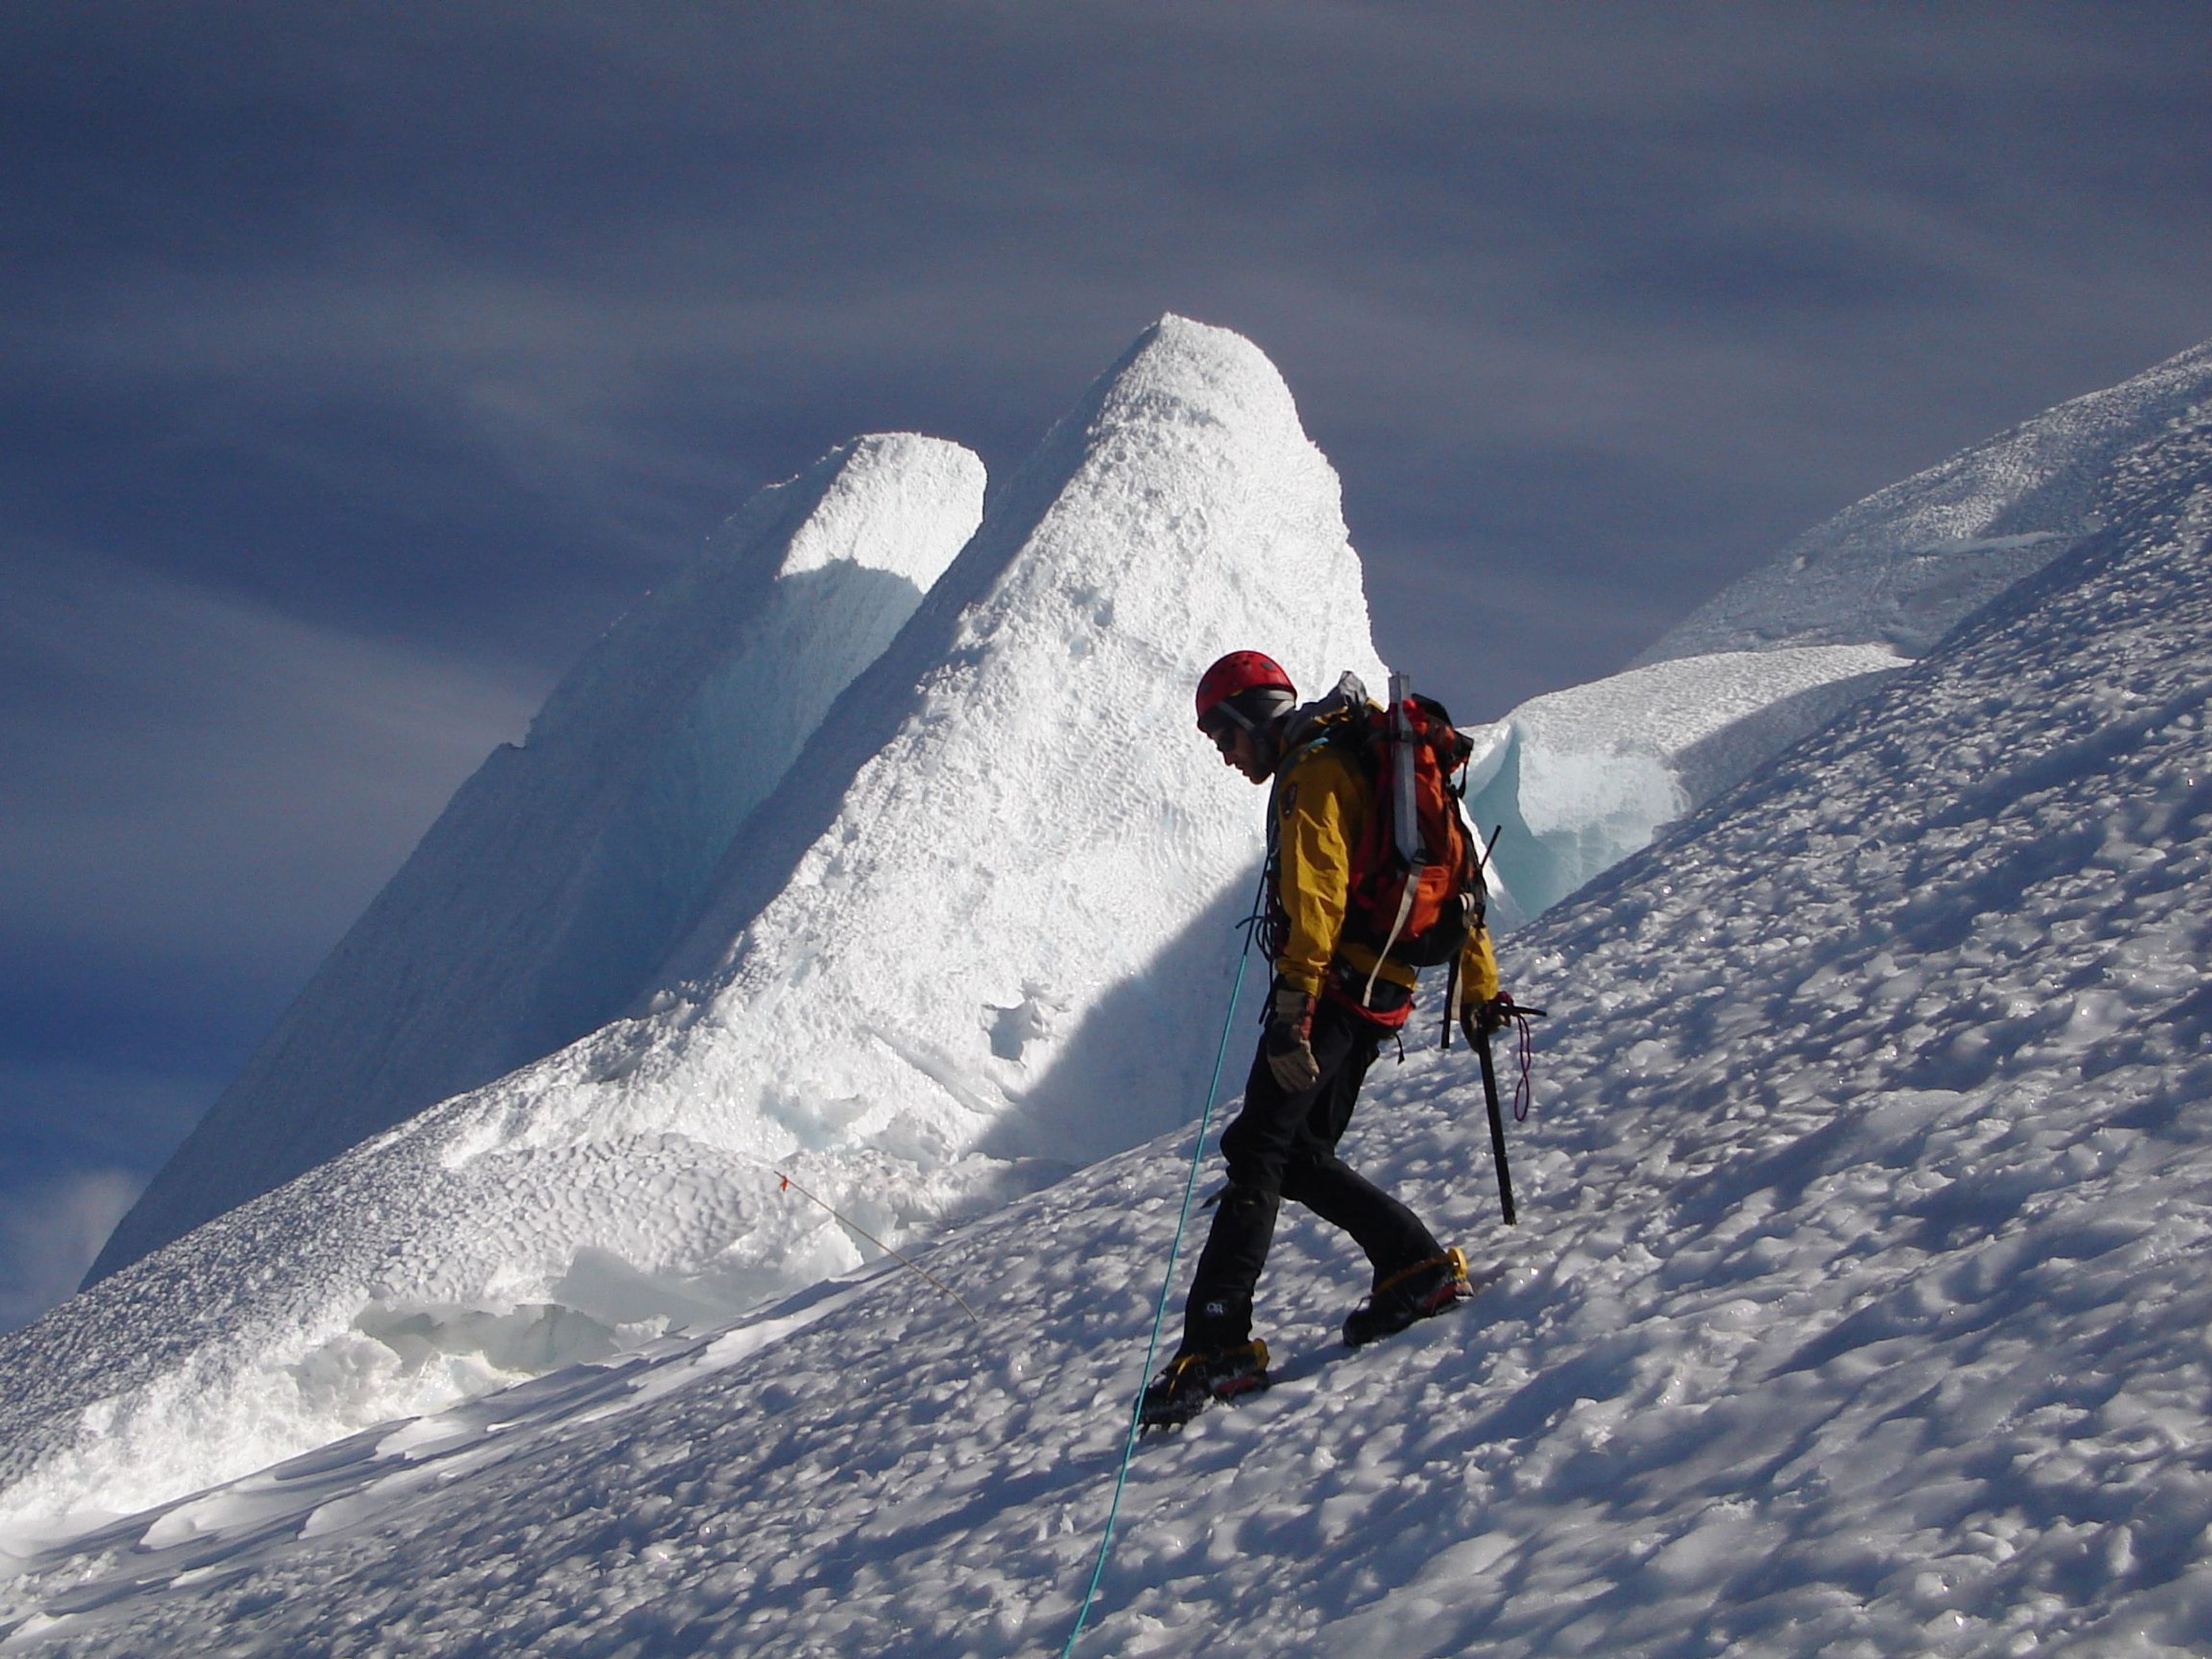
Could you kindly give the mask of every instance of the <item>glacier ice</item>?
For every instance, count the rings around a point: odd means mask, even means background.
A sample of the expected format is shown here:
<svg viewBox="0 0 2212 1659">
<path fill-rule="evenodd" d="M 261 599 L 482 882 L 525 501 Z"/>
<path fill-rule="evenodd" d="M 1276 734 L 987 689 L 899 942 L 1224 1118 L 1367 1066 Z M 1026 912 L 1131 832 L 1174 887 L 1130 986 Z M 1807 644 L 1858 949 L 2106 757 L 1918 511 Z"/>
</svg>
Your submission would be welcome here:
<svg viewBox="0 0 2212 1659">
<path fill-rule="evenodd" d="M 854 1234 L 777 1189 L 787 1167 L 866 1231 L 903 1240 L 1186 1119 L 1200 1093 L 1257 837 L 1259 803 L 1189 732 L 1187 688 L 1205 661 L 1230 645 L 1269 649 L 1311 689 L 1347 667 L 1381 684 L 1333 479 L 1270 365 L 1234 335 L 1165 319 L 1057 425 L 875 662 L 852 679 L 713 860 L 696 858 L 689 924 L 665 929 L 629 1015 L 381 1134 L 123 1269 L 0 1348 L 14 1385 L 0 1402 L 0 1523 L 145 1504 L 402 1414 L 434 1410 L 533 1366 L 641 1344 L 855 1270 L 866 1255 Z M 1752 629 L 1527 706 L 1483 733 L 1474 809 L 1519 827 L 1500 855 L 1501 914 L 1532 915 L 1697 802 L 1775 785 L 1745 775 L 1899 670 L 1900 644 L 1879 604 L 1852 607 L 1814 583 L 1824 638 Z M 1627 1043 L 1620 1076 L 1656 1077 L 1681 1058 L 1664 1030 Z M 1954 541 L 2047 534 L 1987 522 Z M 576 702 L 580 720 L 627 676 Z"/>
<path fill-rule="evenodd" d="M 1270 1392 L 1146 1446 L 1126 1490 L 1113 1484 L 1189 1151 L 1188 1131 L 1133 1149 L 963 1230 L 923 1259 L 991 1321 L 980 1333 L 912 1274 L 856 1272 L 718 1332 L 659 1342 L 351 1439 L 47 1547 L 0 1535 L 21 1569 L 0 1584 L 7 1650 L 52 1654 L 380 1651 L 990 1656 L 1059 1652 L 1115 1502 L 1115 1544 L 1086 1654 L 1915 1655 L 2203 1653 L 2212 1594 L 2205 1451 L 2212 1230 L 2212 998 L 2203 968 L 2212 939 L 2212 421 L 2092 480 L 2108 528 L 1648 854 L 1506 942 L 1508 981 L 1548 1001 L 1535 1116 L 1515 1133 L 1522 1224 L 1498 1230 L 1479 1086 L 1463 1050 L 1379 1066 L 1353 1132 L 1366 1166 L 1498 1273 L 1469 1308 L 1347 1358 L 1335 1332 L 1365 1267 L 1326 1226 L 1288 1212 L 1262 1314 L 1279 1373 Z M 440 1313 L 404 1334 L 447 1351 L 468 1339 Z M 556 1339 L 525 1308 L 491 1344 Z"/>
<path fill-rule="evenodd" d="M 836 695 L 893 637 L 979 523 L 985 483 L 981 462 L 957 444 L 912 434 L 873 434 L 838 447 L 799 477 L 761 491 L 713 537 L 701 556 L 620 620 L 554 690 L 520 747 L 501 745 L 462 789 L 107 1242 L 92 1272 L 98 1278 L 446 1097 L 540 1057 L 625 1011 L 696 915 L 738 826 L 770 792 Z"/>
<path fill-rule="evenodd" d="M 1147 331 L 1054 428 L 884 653 L 845 689 L 708 878 L 698 922 L 643 1008 L 492 1083 L 434 1107 L 101 1280 L 14 1340 L 23 1389 L 0 1406 L 0 1516 L 90 1506 L 131 1509 L 483 1387 L 503 1374 L 497 1356 L 724 1316 L 858 1265 L 857 1238 L 777 1186 L 781 1168 L 868 1231 L 896 1241 L 1174 1125 L 1197 1109 L 1260 838 L 1262 797 L 1226 771 L 1191 725 L 1189 689 L 1206 661 L 1232 645 L 1266 649 L 1316 689 L 1347 668 L 1378 684 L 1358 558 L 1346 541 L 1334 473 L 1302 431 L 1288 388 L 1257 349 L 1229 332 L 1170 317 Z"/>
</svg>

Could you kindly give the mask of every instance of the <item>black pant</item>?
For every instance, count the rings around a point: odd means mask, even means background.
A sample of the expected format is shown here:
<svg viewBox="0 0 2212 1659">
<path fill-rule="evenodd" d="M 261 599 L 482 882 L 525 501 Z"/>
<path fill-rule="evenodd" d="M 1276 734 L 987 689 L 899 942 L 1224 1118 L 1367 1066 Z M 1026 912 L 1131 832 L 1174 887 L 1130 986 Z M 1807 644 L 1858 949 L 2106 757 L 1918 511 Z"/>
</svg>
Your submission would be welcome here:
<svg viewBox="0 0 2212 1659">
<path fill-rule="evenodd" d="M 1220 1197 L 1186 1304 L 1184 1352 L 1204 1352 L 1249 1340 L 1255 1291 L 1270 1246 L 1281 1199 L 1289 1197 L 1352 1237 L 1373 1266 L 1376 1279 L 1443 1254 L 1442 1247 L 1412 1211 L 1352 1170 L 1334 1152 L 1382 1037 L 1375 1027 L 1343 1006 L 1324 999 L 1316 1009 L 1310 1039 L 1321 1076 L 1313 1088 L 1290 1094 L 1277 1082 L 1262 1051 L 1255 1057 L 1242 1109 L 1221 1138 L 1231 1182 Z"/>
</svg>

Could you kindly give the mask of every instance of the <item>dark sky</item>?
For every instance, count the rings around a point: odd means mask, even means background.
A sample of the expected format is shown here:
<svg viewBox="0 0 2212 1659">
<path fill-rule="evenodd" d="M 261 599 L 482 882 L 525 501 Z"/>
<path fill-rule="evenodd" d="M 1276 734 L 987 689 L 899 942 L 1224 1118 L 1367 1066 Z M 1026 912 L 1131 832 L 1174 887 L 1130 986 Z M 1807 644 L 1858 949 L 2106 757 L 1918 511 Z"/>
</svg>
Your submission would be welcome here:
<svg viewBox="0 0 2212 1659">
<path fill-rule="evenodd" d="M 0 1328 L 49 1302 L 490 744 L 509 738 L 577 651 L 751 491 L 857 431 L 911 428 L 967 441 L 1002 476 L 1139 329 L 1168 309 L 1238 329 L 1272 355 L 1340 475 L 1383 653 L 1471 719 L 1608 671 L 1801 528 L 1972 441 L 2212 336 L 2212 14 L 2200 2 L 2135 6 L 1105 4 L 176 4 L 11 6 L 0 15 Z"/>
</svg>

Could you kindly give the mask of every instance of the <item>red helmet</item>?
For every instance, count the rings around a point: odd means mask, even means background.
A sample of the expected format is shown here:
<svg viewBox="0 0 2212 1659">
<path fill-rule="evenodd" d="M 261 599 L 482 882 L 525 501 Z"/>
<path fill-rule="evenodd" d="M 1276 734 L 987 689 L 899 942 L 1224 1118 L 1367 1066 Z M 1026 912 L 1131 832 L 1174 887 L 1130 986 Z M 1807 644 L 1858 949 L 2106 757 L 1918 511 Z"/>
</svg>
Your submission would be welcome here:
<svg viewBox="0 0 2212 1659">
<path fill-rule="evenodd" d="M 1195 703 L 1197 720 L 1202 728 L 1220 705 L 1234 698 L 1227 712 L 1234 715 L 1239 724 L 1249 727 L 1259 722 L 1254 717 L 1287 708 L 1296 700 L 1295 686 L 1283 668 L 1272 659 L 1254 650 L 1231 652 L 1218 659 L 1203 674 L 1196 689 Z M 1243 694 L 1253 692 L 1279 692 L 1281 696 L 1245 697 Z"/>
</svg>

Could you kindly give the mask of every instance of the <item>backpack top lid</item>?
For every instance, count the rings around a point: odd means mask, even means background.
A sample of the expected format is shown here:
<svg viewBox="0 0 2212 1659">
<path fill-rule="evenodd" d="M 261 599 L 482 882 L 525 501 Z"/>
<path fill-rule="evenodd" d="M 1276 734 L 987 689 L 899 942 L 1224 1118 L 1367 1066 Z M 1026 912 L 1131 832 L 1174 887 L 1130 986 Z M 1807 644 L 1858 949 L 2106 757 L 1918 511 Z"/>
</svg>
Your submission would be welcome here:
<svg viewBox="0 0 2212 1659">
<path fill-rule="evenodd" d="M 1347 670 L 1327 695 L 1294 709 L 1281 735 L 1285 760 L 1320 742 L 1357 743 L 1364 738 L 1371 718 L 1382 712 L 1370 700 L 1362 680 Z"/>
</svg>

